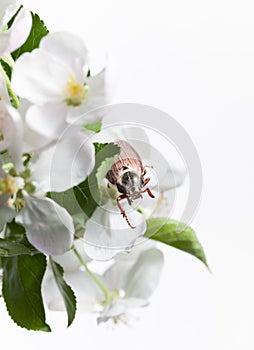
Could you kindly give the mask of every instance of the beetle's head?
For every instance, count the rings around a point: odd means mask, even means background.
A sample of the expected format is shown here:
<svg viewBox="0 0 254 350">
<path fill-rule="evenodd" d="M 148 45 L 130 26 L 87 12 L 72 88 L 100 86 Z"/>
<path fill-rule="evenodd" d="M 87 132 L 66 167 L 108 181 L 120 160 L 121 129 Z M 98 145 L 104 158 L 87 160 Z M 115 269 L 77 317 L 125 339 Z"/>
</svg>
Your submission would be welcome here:
<svg viewBox="0 0 254 350">
<path fill-rule="evenodd" d="M 117 184 L 118 191 L 124 194 L 127 194 L 127 199 L 130 205 L 133 200 L 134 200 L 141 197 L 141 192 L 144 186 L 144 182 L 143 177 L 139 173 L 132 171 L 127 171 L 123 173 L 123 174 L 118 180 L 116 186 Z"/>
</svg>

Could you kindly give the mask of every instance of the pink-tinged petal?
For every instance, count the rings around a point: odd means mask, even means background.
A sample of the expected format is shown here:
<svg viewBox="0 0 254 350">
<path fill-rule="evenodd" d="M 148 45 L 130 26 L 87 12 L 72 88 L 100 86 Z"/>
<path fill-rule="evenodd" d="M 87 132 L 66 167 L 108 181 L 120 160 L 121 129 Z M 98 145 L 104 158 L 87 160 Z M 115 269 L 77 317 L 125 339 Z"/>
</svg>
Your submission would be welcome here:
<svg viewBox="0 0 254 350">
<path fill-rule="evenodd" d="M 93 145 L 87 136 L 87 135 L 82 132 L 76 132 L 60 139 L 57 143 L 34 158 L 31 164 L 32 172 L 32 178 L 37 184 L 39 188 L 45 191 L 63 191 L 77 185 L 86 179 L 94 167 L 95 158 Z"/>
<path fill-rule="evenodd" d="M 162 269 L 164 260 L 163 255 L 161 251 L 155 248 L 152 248 L 148 250 L 141 253 L 139 258 L 133 268 L 129 272 L 129 274 L 126 279 L 124 289 L 126 298 L 135 297 L 133 298 L 149 299 L 157 287 Z"/>
<path fill-rule="evenodd" d="M 50 34 L 43 38 L 40 44 L 40 49 L 51 54 L 53 56 L 61 63 L 67 67 L 69 72 L 72 72 L 77 80 L 84 81 L 84 77 L 83 68 L 87 61 L 87 49 L 84 43 L 80 38 L 73 34 L 68 32 L 56 32 Z"/>
<path fill-rule="evenodd" d="M 54 56 L 47 52 L 37 49 L 30 53 L 26 53 L 20 56 L 16 62 L 14 68 L 12 75 L 12 88 L 19 96 L 27 99 L 36 104 L 44 104 L 63 100 L 63 89 L 65 88 L 66 84 L 70 77 L 70 73 Z"/>
<path fill-rule="evenodd" d="M 39 134 L 52 140 L 57 140 L 63 132 L 68 125 L 65 121 L 66 116 L 67 112 L 67 106 L 62 103 L 50 103 L 42 106 L 37 106 L 33 105 L 33 106 L 29 108 L 26 114 L 26 121 L 29 127 L 35 131 Z"/>
<path fill-rule="evenodd" d="M 0 80 L 0 97 L 1 95 L 0 104 L 0 127 L 3 137 L 3 142 L 1 145 L 1 149 L 8 149 L 10 157 L 16 168 L 19 172 L 23 167 L 22 162 L 22 148 L 23 130 L 23 126 L 21 117 L 18 111 L 10 105 L 5 83 L 1 75 Z"/>
<path fill-rule="evenodd" d="M 14 21 L 10 29 L 5 32 L 0 33 L 0 57 L 4 57 L 17 49 L 23 45 L 28 37 L 30 33 L 32 24 L 32 19 L 31 14 L 27 9 L 22 8 L 19 12 Z"/>
<path fill-rule="evenodd" d="M 67 210 L 60 206 L 52 200 L 48 198 L 38 198 L 27 195 L 25 195 L 25 206 L 16 218 L 16 221 L 25 227 L 27 238 L 32 245 L 40 251 L 48 255 L 58 255 L 63 254 L 70 249 L 73 243 L 74 231 L 74 227 L 72 219 Z"/>
<path fill-rule="evenodd" d="M 97 208 L 92 216 L 88 221 L 86 225 L 85 240 L 85 249 L 88 256 L 96 260 L 109 260 L 119 253 L 132 249 L 138 237 L 141 237 L 146 230 L 146 223 L 142 215 L 135 210 L 131 210 L 126 208 L 128 217 L 130 222 L 135 225 L 135 229 L 130 228 L 125 219 L 121 215 L 117 207 L 113 205 L 110 200 L 105 206 Z"/>
</svg>

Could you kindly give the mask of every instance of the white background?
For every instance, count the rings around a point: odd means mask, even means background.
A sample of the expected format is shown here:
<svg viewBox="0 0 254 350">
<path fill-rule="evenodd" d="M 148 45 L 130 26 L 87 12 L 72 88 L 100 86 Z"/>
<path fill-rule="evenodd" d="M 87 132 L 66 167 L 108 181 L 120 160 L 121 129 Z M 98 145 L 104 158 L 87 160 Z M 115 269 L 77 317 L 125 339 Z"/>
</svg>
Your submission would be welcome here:
<svg viewBox="0 0 254 350">
<path fill-rule="evenodd" d="M 9 348 L 32 349 L 52 348 L 57 345 L 59 349 L 79 348 L 116 350 L 138 349 L 211 350 L 217 349 L 230 350 L 252 350 L 254 346 L 253 326 L 254 322 L 254 250 L 253 209 L 254 196 L 253 135 L 254 101 L 253 97 L 254 81 L 254 27 L 252 1 L 202 0 L 153 1 L 147 0 L 74 0 L 70 1 L 26 0 L 24 4 L 42 17 L 51 31 L 60 30 L 70 30 L 87 40 L 107 49 L 115 90 L 114 102 L 136 102 L 154 106 L 172 115 L 188 132 L 197 148 L 202 162 L 204 185 L 201 205 L 192 225 L 204 247 L 212 271 L 212 275 L 193 257 L 168 247 L 164 247 L 166 262 L 160 284 L 151 301 L 150 307 L 140 313 L 140 319 L 130 327 L 120 326 L 113 330 L 96 326 L 95 319 L 79 315 L 70 329 L 66 330 L 64 317 L 52 313 L 48 321 L 52 323 L 54 332 L 50 334 L 30 332 L 20 329 L 10 321 L 1 303 L 0 332 L 1 344 L 9 344 Z"/>
</svg>

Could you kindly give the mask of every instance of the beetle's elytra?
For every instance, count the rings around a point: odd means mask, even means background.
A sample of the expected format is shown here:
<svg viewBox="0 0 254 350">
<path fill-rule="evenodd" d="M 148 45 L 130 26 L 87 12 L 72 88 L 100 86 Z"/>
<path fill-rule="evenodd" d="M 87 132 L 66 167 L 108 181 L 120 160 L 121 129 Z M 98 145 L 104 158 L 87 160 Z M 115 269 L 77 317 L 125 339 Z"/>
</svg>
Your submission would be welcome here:
<svg viewBox="0 0 254 350">
<path fill-rule="evenodd" d="M 117 204 L 119 208 L 121 213 L 126 220 L 129 226 L 133 229 L 135 228 L 129 221 L 125 211 L 119 202 L 122 200 L 126 198 L 130 206 L 134 200 L 142 197 L 142 193 L 147 192 L 150 197 L 154 198 L 154 196 L 149 188 L 144 188 L 151 179 L 147 178 L 145 180 L 146 170 L 139 155 L 129 143 L 123 140 L 114 142 L 120 147 L 120 153 L 115 162 L 107 173 L 106 176 L 107 179 L 111 184 L 116 186 L 118 190 L 121 194 L 117 198 Z"/>
</svg>

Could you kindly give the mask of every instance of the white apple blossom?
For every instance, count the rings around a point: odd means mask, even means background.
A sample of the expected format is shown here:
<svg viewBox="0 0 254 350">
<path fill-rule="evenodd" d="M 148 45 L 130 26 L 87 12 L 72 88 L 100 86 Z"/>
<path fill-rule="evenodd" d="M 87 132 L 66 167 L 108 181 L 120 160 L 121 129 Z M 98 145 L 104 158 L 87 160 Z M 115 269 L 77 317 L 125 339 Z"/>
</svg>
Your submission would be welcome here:
<svg viewBox="0 0 254 350">
<path fill-rule="evenodd" d="M 103 277 L 108 290 L 116 289 L 118 292 L 110 303 L 104 307 L 98 319 L 98 323 L 105 322 L 111 320 L 116 323 L 122 320 L 125 321 L 125 318 L 138 308 L 146 306 L 149 304 L 149 299 L 154 292 L 159 282 L 161 272 L 163 265 L 163 255 L 161 251 L 154 247 L 144 250 L 138 246 L 137 252 L 130 253 L 130 255 L 126 255 L 122 254 L 117 257 L 114 264 L 104 273 Z"/>
<path fill-rule="evenodd" d="M 95 276 L 105 288 L 108 292 L 108 296 L 105 300 L 105 296 L 88 273 L 82 270 L 80 264 L 78 267 L 73 263 L 74 255 L 73 251 L 65 254 L 61 257 L 61 261 L 56 261 L 65 267 L 64 277 L 66 281 L 73 289 L 77 298 L 77 304 L 79 312 L 91 312 L 99 314 L 97 319 L 98 323 L 105 322 L 111 320 L 115 323 L 123 321 L 137 309 L 148 305 L 150 298 L 158 285 L 163 265 L 163 253 L 150 241 L 136 247 L 129 254 L 123 253 L 118 255 L 114 260 L 110 267 L 103 273 L 94 273 Z M 57 288 L 53 281 L 53 276 L 50 275 L 44 282 L 43 289 L 44 298 L 50 310 L 64 311 L 65 309 L 63 301 Z M 79 249 L 82 248 L 79 242 Z"/>
<path fill-rule="evenodd" d="M 33 157 L 29 164 L 29 170 L 31 174 L 27 180 L 30 183 L 35 187 L 35 192 L 30 194 L 22 192 L 24 199 L 24 206 L 15 220 L 20 223 L 25 227 L 27 237 L 31 244 L 44 253 L 48 255 L 60 255 L 70 249 L 73 243 L 74 231 L 74 227 L 73 220 L 67 210 L 56 203 L 51 199 L 45 197 L 45 193 L 51 191 L 63 191 L 78 184 L 84 180 L 93 168 L 94 151 L 92 144 L 88 143 L 86 135 L 78 130 L 74 135 L 72 134 L 62 139 L 55 145 L 46 149 Z M 90 159 L 86 158 L 89 150 Z"/>
<path fill-rule="evenodd" d="M 143 236 L 146 230 L 146 219 L 154 214 L 153 212 L 158 211 L 161 204 L 161 195 L 183 184 L 186 174 L 186 168 L 177 167 L 173 165 L 151 146 L 149 138 L 147 134 L 142 128 L 136 127 L 123 127 L 119 130 L 103 130 L 93 138 L 101 142 L 109 141 L 114 142 L 117 138 L 124 139 L 132 145 L 141 157 L 144 165 L 152 165 L 154 168 L 147 168 L 147 172 L 146 177 L 151 178 L 147 186 L 152 190 L 155 198 L 148 197 L 148 194 L 144 194 L 142 199 L 135 200 L 130 207 L 126 199 L 121 201 L 121 205 L 124 209 L 127 215 L 129 221 L 135 228 L 131 228 L 121 214 L 116 202 L 116 198 L 120 193 L 111 186 L 108 190 L 106 182 L 103 193 L 106 194 L 106 203 L 97 207 L 90 219 L 87 222 L 84 236 L 85 248 L 87 253 L 92 259 L 99 260 L 108 260 L 116 256 L 119 252 L 128 251 L 137 243 L 145 239 Z"/>
<path fill-rule="evenodd" d="M 98 113 L 92 113 L 93 109 L 105 104 L 104 70 L 94 76 L 89 76 L 88 55 L 87 49 L 82 40 L 70 33 L 60 32 L 47 35 L 41 41 L 39 49 L 34 50 L 30 53 L 23 54 L 16 62 L 12 76 L 12 85 L 14 90 L 18 95 L 31 101 L 34 105 L 28 110 L 26 119 L 30 127 L 42 135 L 49 136 L 54 139 L 61 135 L 68 125 L 75 123 L 82 125 L 94 123 L 103 117 Z"/>
<path fill-rule="evenodd" d="M 37 134 L 29 128 L 17 109 L 11 106 L 4 79 L 0 75 L 0 125 L 2 137 L 0 144 L 1 151 L 7 150 L 16 173 L 13 178 L 7 174 L 3 175 L 3 186 L 7 182 L 12 184 L 20 178 L 19 173 L 26 171 L 26 186 L 36 192 L 28 193 L 19 186 L 16 191 L 11 191 L 5 186 L 0 194 L 1 201 L 0 210 L 0 218 L 1 228 L 17 214 L 13 205 L 18 206 L 19 213 L 15 220 L 25 227 L 28 240 L 39 250 L 49 255 L 62 254 L 72 246 L 74 230 L 73 220 L 67 211 L 52 200 L 44 197 L 47 191 L 63 191 L 80 183 L 88 176 L 94 165 L 94 147 L 85 133 L 81 132 L 79 127 L 68 128 L 62 137 L 60 137 L 57 143 L 50 144 L 48 139 L 41 136 L 35 141 Z M 23 167 L 22 153 L 33 150 L 32 158 L 26 168 Z M 17 193 L 20 189 L 20 196 L 16 198 Z M 6 202 L 11 198 L 11 203 Z M 43 146 L 46 141 L 46 147 Z"/>
<path fill-rule="evenodd" d="M 19 8 L 19 1 L 13 0 L 1 0 L 0 7 L 0 58 L 4 57 L 11 53 L 23 45 L 30 33 L 32 24 L 32 18 L 30 12 L 24 8 L 21 8 L 15 19 L 13 23 L 9 29 L 7 28 L 7 24 Z"/>
<path fill-rule="evenodd" d="M 34 155 L 29 165 L 29 169 L 23 169 L 20 165 L 22 162 L 22 122 L 18 113 L 14 108 L 2 102 L 1 124 L 3 137 L 2 146 L 3 150 L 7 149 L 10 153 L 11 157 L 17 176 L 11 176 L 3 172 L 0 181 L 1 188 L 0 197 L 0 228 L 2 229 L 4 224 L 12 220 L 17 214 L 14 205 L 18 203 L 20 212 L 15 220 L 20 223 L 25 227 L 28 240 L 39 250 L 49 255 L 61 254 L 68 250 L 72 245 L 73 241 L 74 227 L 72 219 L 68 212 L 49 198 L 45 198 L 45 193 L 49 191 L 64 190 L 77 184 L 85 179 L 93 167 L 94 151 L 91 144 L 87 147 L 87 136 L 78 131 L 73 137 L 62 139 L 58 144 L 48 148 L 42 152 Z M 21 170 L 27 172 L 26 179 L 26 185 L 35 188 L 36 192 L 28 194 L 23 188 L 25 186 L 16 186 L 17 182 L 20 178 L 19 174 Z M 16 195 L 20 189 L 20 195 L 17 199 Z M 88 152 L 90 158 L 86 157 Z"/>
<path fill-rule="evenodd" d="M 34 188 L 30 181 L 29 177 L 23 175 L 27 170 L 19 174 L 22 176 L 13 176 L 0 169 L 0 232 L 6 223 L 11 221 L 15 217 L 16 222 L 22 224 L 26 230 L 26 235 L 31 244 L 36 248 L 46 254 L 53 255 L 62 254 L 71 248 L 73 242 L 74 226 L 72 218 L 66 210 L 49 198 L 43 196 L 39 196 L 38 192 L 32 193 Z M 25 191 L 28 188 L 32 189 L 30 195 Z"/>
</svg>

